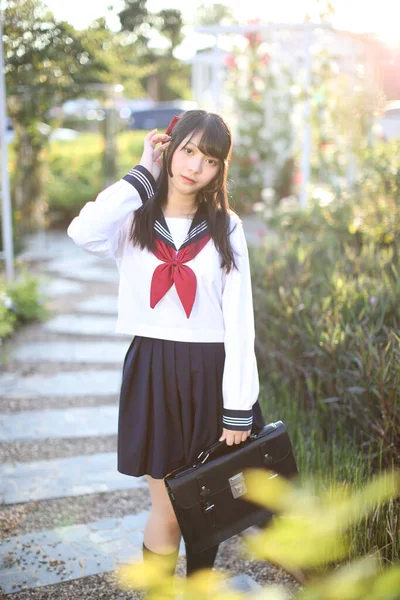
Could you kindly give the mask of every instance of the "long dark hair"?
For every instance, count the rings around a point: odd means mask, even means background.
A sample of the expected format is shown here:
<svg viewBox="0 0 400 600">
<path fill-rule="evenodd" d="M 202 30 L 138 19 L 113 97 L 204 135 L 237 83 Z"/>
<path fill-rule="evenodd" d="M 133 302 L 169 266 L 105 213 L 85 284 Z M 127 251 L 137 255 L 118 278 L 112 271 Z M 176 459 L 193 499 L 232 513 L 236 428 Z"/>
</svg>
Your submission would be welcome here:
<svg viewBox="0 0 400 600">
<path fill-rule="evenodd" d="M 210 183 L 197 194 L 196 200 L 197 208 L 202 202 L 206 210 L 209 232 L 221 257 L 221 268 L 225 268 L 228 273 L 232 267 L 237 268 L 229 238 L 230 209 L 226 187 L 228 164 L 231 155 L 232 139 L 230 128 L 220 115 L 202 110 L 189 110 L 184 113 L 174 127 L 170 144 L 163 156 L 163 166 L 157 182 L 157 190 L 153 197 L 136 210 L 130 234 L 133 244 L 151 250 L 155 249 L 154 224 L 161 208 L 166 202 L 168 190 L 168 173 L 172 178 L 171 165 L 174 152 L 188 135 L 193 136 L 196 132 L 203 131 L 198 147 L 203 154 L 219 159 L 219 169 L 217 174 Z"/>
</svg>

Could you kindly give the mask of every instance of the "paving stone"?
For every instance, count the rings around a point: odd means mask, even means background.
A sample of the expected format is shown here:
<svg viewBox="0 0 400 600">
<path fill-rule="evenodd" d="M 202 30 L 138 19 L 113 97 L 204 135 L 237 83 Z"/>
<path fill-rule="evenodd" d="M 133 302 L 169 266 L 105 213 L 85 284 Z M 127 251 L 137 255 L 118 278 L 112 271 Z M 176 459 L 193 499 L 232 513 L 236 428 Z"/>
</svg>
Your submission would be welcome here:
<svg viewBox="0 0 400 600">
<path fill-rule="evenodd" d="M 95 296 L 81 302 L 76 307 L 78 311 L 86 312 L 91 313 L 102 313 L 106 314 L 117 315 L 118 309 L 118 302 L 117 295 L 112 296 Z"/>
<path fill-rule="evenodd" d="M 105 555 L 113 554 L 115 557 L 129 555 L 134 554 L 138 551 L 127 540 L 127 538 L 121 538 L 113 540 L 107 541 L 102 542 L 99 546 Z"/>
<path fill-rule="evenodd" d="M 14 536 L 1 541 L 0 542 L 0 555 L 4 555 L 11 551 L 15 549 L 19 542 L 18 541 L 18 537 Z"/>
<path fill-rule="evenodd" d="M 110 529 L 115 529 L 117 526 L 118 520 L 115 518 L 106 518 L 96 522 L 92 525 L 92 529 L 98 530 L 99 529 L 103 530 Z"/>
<path fill-rule="evenodd" d="M 102 405 L 94 407 L 71 407 L 67 409 L 30 411 L 24 411 L 17 413 L 6 413 L 0 414 L 0 442 L 7 442 L 18 440 L 27 440 L 53 438 L 68 438 L 107 435 L 113 435 L 117 434 L 118 414 L 118 405 Z M 40 463 L 28 463 L 27 469 L 36 470 Z M 37 475 L 45 475 L 46 467 L 41 465 L 42 471 Z"/>
<path fill-rule="evenodd" d="M 134 547 L 130 547 L 127 543 L 126 546 L 119 551 L 115 555 L 116 566 L 121 566 L 124 564 L 128 564 L 135 561 L 142 561 L 142 550 L 140 546 L 140 548 Z M 143 533 L 142 536 L 143 539 Z"/>
<path fill-rule="evenodd" d="M 10 373 L 6 373 L 0 376 L 0 395 L 4 398 L 24 398 L 58 396 L 58 397 L 79 396 L 106 396 L 119 393 L 122 376 L 122 369 L 108 370 L 99 371 L 65 372 L 56 373 L 55 375 L 36 375 L 25 377 L 18 376 Z"/>
<path fill-rule="evenodd" d="M 147 517 L 147 512 L 142 512 L 134 515 L 128 515 L 122 518 L 121 526 L 127 531 L 130 532 L 140 529 L 144 528 L 146 523 Z"/>
<path fill-rule="evenodd" d="M 54 297 L 72 294 L 77 294 L 82 292 L 84 288 L 82 284 L 77 282 L 60 279 L 50 279 L 52 280 L 43 281 L 39 286 L 39 291 L 49 297 Z"/>
<path fill-rule="evenodd" d="M 127 536 L 127 538 L 133 545 L 141 547 L 143 540 L 143 535 L 142 530 L 138 530 L 130 533 Z"/>
<path fill-rule="evenodd" d="M 67 527 L 69 528 L 61 527 L 54 530 L 57 535 L 65 541 L 76 542 L 78 545 L 83 540 L 87 540 L 90 534 L 90 528 L 85 524 L 78 524 Z"/>
<path fill-rule="evenodd" d="M 59 583 L 66 580 L 111 571 L 118 565 L 135 560 L 141 560 L 144 525 L 149 516 L 149 511 L 144 511 L 138 515 L 127 515 L 131 517 L 138 517 L 135 522 L 141 529 L 128 534 L 122 523 L 125 518 L 113 519 L 104 519 L 86 524 L 78 524 L 35 533 L 31 533 L 13 537 L 3 541 L 0 547 L 0 558 L 4 558 L 9 552 L 13 560 L 3 561 L 0 570 L 0 587 L 4 593 L 12 593 L 20 590 L 19 584 L 26 580 L 26 587 L 30 588 Z M 82 526 L 90 533 L 91 539 L 73 539 L 82 534 Z M 29 562 L 29 569 L 22 570 L 23 566 L 27 567 Z M 45 540 L 55 540 L 45 544 Z M 116 525 L 112 530 L 109 525 Z M 181 552 L 185 549 L 181 546 Z"/>
<path fill-rule="evenodd" d="M 71 541 L 71 545 L 75 551 L 79 554 L 80 557 L 89 558 L 101 558 L 101 552 L 99 548 L 91 541 L 86 539 L 84 540 Z M 68 532 L 62 535 L 68 536 Z M 89 532 L 87 538 L 90 534 Z"/>
<path fill-rule="evenodd" d="M 38 582 L 35 576 L 34 570 L 9 570 L 2 572 L 0 570 L 0 590 L 5 594 L 10 594 L 26 589 L 36 587 Z"/>
<path fill-rule="evenodd" d="M 103 544 L 101 543 L 119 539 L 121 536 L 120 530 L 116 528 L 117 529 L 108 529 L 101 531 L 89 534 L 89 540 L 97 544 Z"/>
<path fill-rule="evenodd" d="M 79 273 L 80 274 L 91 271 L 93 269 L 117 270 L 116 264 L 114 260 L 108 259 L 94 255 L 78 249 L 76 252 L 74 245 L 72 246 L 66 254 L 61 254 L 49 261 L 45 265 L 45 270 L 48 272 L 56 273 L 62 276 L 69 277 L 75 279 L 75 274 Z"/>
<path fill-rule="evenodd" d="M 38 580 L 36 587 L 55 584 L 68 580 L 81 578 L 83 569 L 78 559 L 74 561 L 67 561 L 63 566 L 62 570 L 54 569 L 56 570 L 50 570 L 45 566 L 40 566 L 35 570 L 35 574 Z"/>
<path fill-rule="evenodd" d="M 81 335 L 94 335 L 99 336 L 122 337 L 115 333 L 116 317 L 70 314 L 61 314 L 49 320 L 42 325 L 43 330 L 55 333 Z"/>
<path fill-rule="evenodd" d="M 79 556 L 78 552 L 70 543 L 61 541 L 51 544 L 40 544 L 35 540 L 35 544 L 40 545 L 41 553 L 42 554 L 34 555 L 40 557 L 50 560 L 78 560 Z"/>
<path fill-rule="evenodd" d="M 88 576 L 97 574 L 100 572 L 108 572 L 114 570 L 115 566 L 115 559 L 110 556 L 102 556 L 95 558 L 85 558 L 82 562 L 82 570 L 84 576 Z"/>
<path fill-rule="evenodd" d="M 99 531 L 95 533 L 89 533 L 89 540 L 96 544 L 102 544 L 106 542 L 112 542 L 121 538 L 121 531 L 118 529 L 107 529 L 104 531 Z"/>
<path fill-rule="evenodd" d="M 87 270 L 84 269 L 72 272 L 70 275 L 73 279 L 76 279 L 91 282 L 109 283 L 115 285 L 115 289 L 117 290 L 117 286 L 119 282 L 119 274 L 116 265 L 113 269 L 105 267 L 92 267 Z"/>
<path fill-rule="evenodd" d="M 115 452 L 101 454 L 87 455 L 43 461 L 37 461 L 33 463 L 6 463 L 0 466 L 0 498 L 3 503 L 8 504 L 27 502 L 31 500 L 35 500 L 66 497 L 128 489 L 135 489 L 147 486 L 145 477 L 130 477 L 117 472 L 117 458 Z M 124 530 L 129 532 L 145 525 L 140 520 L 141 516 L 137 515 L 131 521 L 127 520 L 124 524 Z M 83 526 L 73 526 L 77 529 L 69 529 L 69 535 L 74 535 L 74 541 L 87 537 L 89 532 L 85 530 Z M 57 534 L 61 536 L 60 531 L 56 529 Z M 89 482 L 89 476 L 94 475 Z M 111 527 L 106 525 L 105 530 Z M 48 544 L 48 540 L 42 542 Z M 35 475 L 40 472 L 40 476 Z"/>
<path fill-rule="evenodd" d="M 249 575 L 245 574 L 241 574 L 227 579 L 226 584 L 232 589 L 238 592 L 244 593 L 253 592 L 257 590 L 261 590 L 262 586 L 252 579 Z"/>
<path fill-rule="evenodd" d="M 47 264 L 46 269 L 47 271 L 56 273 L 62 277 L 70 278 L 76 280 L 113 283 L 117 284 L 119 280 L 119 276 L 116 264 L 114 263 L 113 267 L 101 263 L 99 264 L 98 258 L 96 262 L 93 260 L 87 259 L 83 253 L 82 257 L 77 257 L 72 260 L 61 261 L 57 260 Z"/>
<path fill-rule="evenodd" d="M 41 546 L 44 545 L 57 544 L 62 542 L 61 536 L 54 530 L 47 530 L 43 531 L 34 533 L 35 544 L 36 543 Z M 33 534 L 26 534 L 22 541 L 25 543 L 29 543 L 33 538 Z"/>
<path fill-rule="evenodd" d="M 24 249 L 18 254 L 18 258 L 25 260 L 40 260 L 45 261 L 64 259 L 82 255 L 82 251 L 68 236 L 66 231 L 55 230 L 51 231 L 47 230 L 41 230 L 24 236 Z"/>
<path fill-rule="evenodd" d="M 131 341 L 129 338 L 126 342 L 122 341 L 92 342 L 81 341 L 75 342 L 71 341 L 55 342 L 28 342 L 14 349 L 10 354 L 12 359 L 23 362 L 45 362 L 90 363 L 97 363 L 122 364 Z"/>
</svg>

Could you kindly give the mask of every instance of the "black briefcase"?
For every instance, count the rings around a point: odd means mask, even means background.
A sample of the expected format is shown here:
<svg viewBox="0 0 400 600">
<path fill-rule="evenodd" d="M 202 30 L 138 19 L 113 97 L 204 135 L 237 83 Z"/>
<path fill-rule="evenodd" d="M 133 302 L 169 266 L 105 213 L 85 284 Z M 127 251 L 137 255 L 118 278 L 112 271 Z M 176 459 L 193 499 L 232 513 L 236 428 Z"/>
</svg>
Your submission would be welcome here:
<svg viewBox="0 0 400 600">
<path fill-rule="evenodd" d="M 228 446 L 225 442 L 217 442 L 199 455 L 195 464 L 179 468 L 165 477 L 164 481 L 185 542 L 195 552 L 200 552 L 237 534 L 254 525 L 264 525 L 274 516 L 272 512 L 246 499 L 246 484 L 244 472 L 247 468 L 268 469 L 286 478 L 299 476 L 289 436 L 282 421 L 278 421 L 264 426 L 258 433 L 254 433 L 239 445 Z"/>
</svg>

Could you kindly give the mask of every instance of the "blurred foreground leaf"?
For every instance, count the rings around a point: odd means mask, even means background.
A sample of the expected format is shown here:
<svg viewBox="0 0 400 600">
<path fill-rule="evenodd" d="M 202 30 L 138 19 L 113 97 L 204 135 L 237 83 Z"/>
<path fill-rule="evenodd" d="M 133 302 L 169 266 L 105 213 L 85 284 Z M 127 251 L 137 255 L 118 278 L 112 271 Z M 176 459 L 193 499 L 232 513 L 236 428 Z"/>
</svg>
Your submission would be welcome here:
<svg viewBox="0 0 400 600">
<path fill-rule="evenodd" d="M 266 529 L 260 533 L 247 537 L 248 548 L 259 557 L 277 564 L 290 571 L 299 568 L 316 568 L 345 557 L 348 551 L 348 541 L 345 534 L 347 528 L 360 520 L 362 516 L 373 510 L 376 506 L 386 502 L 399 494 L 400 487 L 399 474 L 394 472 L 381 474 L 370 481 L 363 489 L 355 492 L 348 487 L 340 486 L 332 487 L 317 497 L 310 486 L 302 487 L 257 469 L 248 469 L 245 473 L 247 489 L 247 499 L 274 510 L 278 513 Z"/>
</svg>

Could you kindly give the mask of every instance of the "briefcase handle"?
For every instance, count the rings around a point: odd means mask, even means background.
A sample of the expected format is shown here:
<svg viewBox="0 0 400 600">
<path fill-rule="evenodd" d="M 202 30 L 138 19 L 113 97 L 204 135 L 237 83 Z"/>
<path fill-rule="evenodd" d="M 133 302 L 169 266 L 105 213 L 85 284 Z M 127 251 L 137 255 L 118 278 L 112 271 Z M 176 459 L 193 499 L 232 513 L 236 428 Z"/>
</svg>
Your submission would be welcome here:
<svg viewBox="0 0 400 600">
<path fill-rule="evenodd" d="M 227 448 L 226 441 L 220 441 L 222 442 L 217 441 L 207 449 L 201 452 L 200 453 L 197 458 L 198 461 L 193 467 L 199 466 L 204 464 L 211 458 L 216 455 L 220 451 L 225 448 Z M 274 431 L 277 427 L 277 423 L 270 423 L 270 424 L 256 432 L 251 433 L 249 437 L 245 441 L 240 443 L 240 445 L 249 443 L 253 440 L 257 438 L 261 432 L 264 434 L 269 430 Z M 234 449 L 235 445 L 230 448 Z"/>
</svg>

